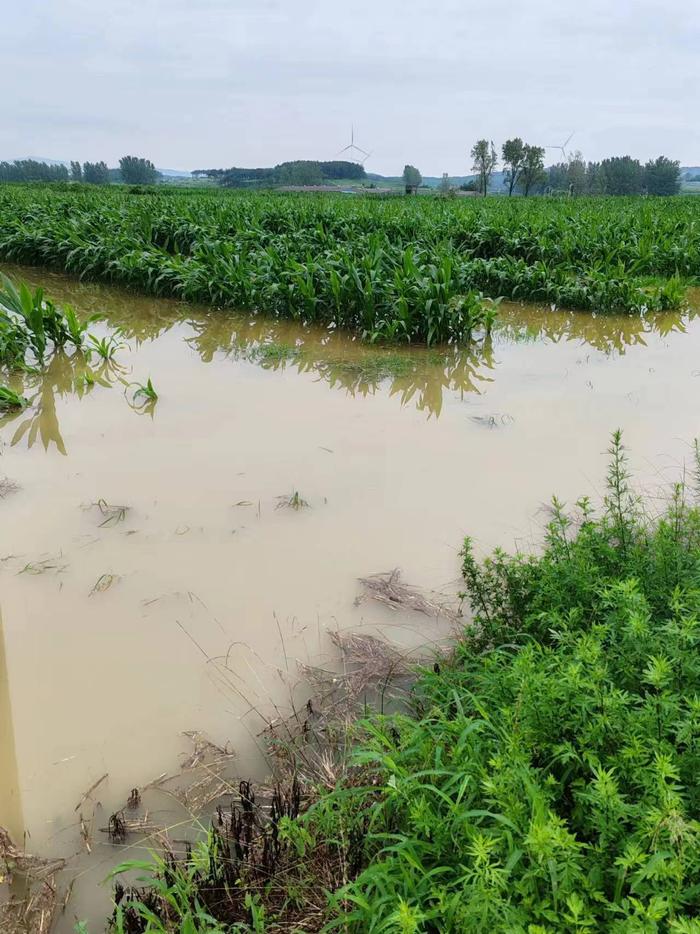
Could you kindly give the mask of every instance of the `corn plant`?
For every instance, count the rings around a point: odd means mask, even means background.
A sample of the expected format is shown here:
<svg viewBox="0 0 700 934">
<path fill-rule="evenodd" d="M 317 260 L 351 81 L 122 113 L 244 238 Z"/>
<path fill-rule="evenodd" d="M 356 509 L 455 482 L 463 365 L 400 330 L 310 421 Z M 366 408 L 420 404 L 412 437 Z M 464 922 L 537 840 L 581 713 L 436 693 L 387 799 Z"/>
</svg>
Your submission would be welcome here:
<svg viewBox="0 0 700 934">
<path fill-rule="evenodd" d="M 0 362 L 22 367 L 30 350 L 37 363 L 43 364 L 48 350 L 54 352 L 71 343 L 76 350 L 83 350 L 88 326 L 100 316 L 94 315 L 84 321 L 80 320 L 72 307 L 68 305 L 61 308 L 45 296 L 43 289 L 39 288 L 33 291 L 23 282 L 17 287 L 8 277 L 0 273 Z"/>
<path fill-rule="evenodd" d="M 605 313 L 625 312 L 637 315 L 683 306 L 687 286 L 699 280 L 700 240 L 697 205 L 693 199 L 587 198 L 566 201 L 540 199 L 487 199 L 458 201 L 281 196 L 259 193 L 191 192 L 176 196 L 155 193 L 146 199 L 107 189 L 64 191 L 8 186 L 0 188 L 0 258 L 33 264 L 50 263 L 85 277 L 102 278 L 153 293 L 351 330 L 371 341 L 438 343 L 475 340 L 497 311 L 486 299 L 508 298 Z"/>
<path fill-rule="evenodd" d="M 95 335 L 89 333 L 87 341 L 87 355 L 89 360 L 93 355 L 105 362 L 112 361 L 116 354 L 124 345 L 119 332 L 118 332 L 99 338 Z"/>
<path fill-rule="evenodd" d="M 21 409 L 26 407 L 29 403 L 27 399 L 10 388 L 6 386 L 0 385 L 0 410 L 15 409 Z"/>
<path fill-rule="evenodd" d="M 147 402 L 154 402 L 158 400 L 158 395 L 153 385 L 150 376 L 145 384 L 140 384 L 136 383 L 134 384 L 137 388 L 133 394 L 133 399 L 140 398 Z"/>
</svg>

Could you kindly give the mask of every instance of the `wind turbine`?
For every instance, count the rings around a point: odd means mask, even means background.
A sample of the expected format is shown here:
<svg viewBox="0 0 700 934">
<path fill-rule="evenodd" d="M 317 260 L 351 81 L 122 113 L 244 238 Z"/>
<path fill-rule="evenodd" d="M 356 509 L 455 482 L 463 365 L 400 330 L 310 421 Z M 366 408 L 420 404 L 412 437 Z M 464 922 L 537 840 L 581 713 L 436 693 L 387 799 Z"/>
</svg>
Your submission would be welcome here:
<svg viewBox="0 0 700 934">
<path fill-rule="evenodd" d="M 568 161 L 568 156 L 566 152 L 566 147 L 569 143 L 575 134 L 575 131 L 572 132 L 562 145 L 552 145 L 546 146 L 546 148 L 557 149 L 561 151 L 564 161 Z"/>
<path fill-rule="evenodd" d="M 368 152 L 359 147 L 354 144 L 354 125 L 351 125 L 351 139 L 349 145 L 348 145 L 339 151 L 338 155 L 346 153 L 358 153 L 363 157 L 359 159 L 355 158 L 354 162 L 357 161 L 362 165 L 371 156 L 371 152 Z"/>
</svg>

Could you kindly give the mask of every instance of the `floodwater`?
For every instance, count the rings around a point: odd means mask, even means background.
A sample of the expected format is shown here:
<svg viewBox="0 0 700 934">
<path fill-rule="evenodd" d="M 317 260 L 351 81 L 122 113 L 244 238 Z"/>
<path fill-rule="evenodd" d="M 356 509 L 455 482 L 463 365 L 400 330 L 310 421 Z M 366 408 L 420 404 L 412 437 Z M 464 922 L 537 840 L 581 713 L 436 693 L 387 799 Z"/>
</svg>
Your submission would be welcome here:
<svg viewBox="0 0 700 934">
<path fill-rule="evenodd" d="M 4 268 L 85 314 L 102 312 L 101 335 L 121 327 L 123 343 L 110 364 L 58 355 L 42 375 L 25 374 L 14 383 L 31 401 L 30 409 L 0 419 L 0 473 L 21 487 L 0 500 L 0 820 L 36 852 L 67 856 L 82 849 L 76 807 L 87 787 L 108 772 L 99 789 L 103 822 L 132 789 L 175 767 L 186 747 L 182 731 L 199 730 L 236 750 L 239 775 L 261 775 L 260 718 L 285 709 L 300 679 L 298 662 L 333 664 L 329 630 L 380 631 L 408 648 L 433 647 L 449 636 L 447 627 L 427 617 L 396 614 L 368 601 L 357 602 L 360 576 L 400 567 L 407 581 L 447 595 L 458 591 L 460 542 L 469 533 L 483 550 L 537 544 L 550 495 L 600 497 L 610 432 L 623 427 L 638 482 L 658 487 L 676 475 L 700 429 L 700 320 L 688 315 L 610 318 L 506 305 L 494 337 L 472 351 L 370 350 L 344 335 L 179 305 L 73 280 L 47 271 Z M 96 828 L 92 857 L 74 860 L 66 871 L 80 877 L 57 931 L 70 931 L 77 917 L 88 918 L 91 932 L 102 931 L 109 889 L 96 886 L 121 856 Z M 135 398 L 133 383 L 150 378 L 160 397 L 153 405 Z M 308 505 L 296 510 L 283 505 L 295 491 Z"/>
</svg>

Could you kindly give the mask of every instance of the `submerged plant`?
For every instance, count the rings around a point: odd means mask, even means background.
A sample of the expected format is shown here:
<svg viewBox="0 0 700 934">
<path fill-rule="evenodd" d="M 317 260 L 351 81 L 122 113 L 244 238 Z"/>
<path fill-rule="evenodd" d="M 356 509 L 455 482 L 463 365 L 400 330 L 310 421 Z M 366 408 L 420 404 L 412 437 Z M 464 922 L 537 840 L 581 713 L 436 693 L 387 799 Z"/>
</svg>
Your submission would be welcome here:
<svg viewBox="0 0 700 934">
<path fill-rule="evenodd" d="M 0 410 L 16 408 L 24 408 L 30 404 L 27 399 L 10 388 L 0 384 Z"/>
<path fill-rule="evenodd" d="M 132 409 L 140 414 L 146 414 L 153 417 L 155 407 L 159 397 L 149 376 L 146 384 L 142 384 L 135 382 L 127 384 L 125 388 L 125 396 L 129 405 Z"/>
<path fill-rule="evenodd" d="M 33 291 L 23 282 L 17 288 L 8 277 L 0 273 L 0 362 L 20 367 L 24 366 L 26 353 L 30 350 L 38 363 L 42 364 L 49 347 L 56 351 L 71 343 L 78 350 L 82 350 L 89 325 L 100 317 L 96 314 L 81 322 L 71 305 L 59 307 L 45 296 L 43 289 L 38 288 Z"/>
<path fill-rule="evenodd" d="M 311 505 L 303 498 L 299 492 L 295 490 L 292 493 L 283 495 L 277 497 L 277 504 L 276 508 L 289 508 L 298 511 L 304 508 L 307 508 Z"/>
<path fill-rule="evenodd" d="M 88 357 L 95 355 L 104 361 L 112 361 L 117 351 L 124 347 L 124 342 L 121 338 L 121 332 L 118 331 L 105 337 L 99 338 L 92 334 L 88 335 L 88 340 L 87 351 Z"/>
<path fill-rule="evenodd" d="M 99 523 L 99 527 L 112 527 L 125 520 L 127 514 L 130 508 L 130 506 L 109 504 L 104 498 L 100 498 L 97 502 L 91 504 L 91 508 L 97 508 L 103 518 Z"/>
<path fill-rule="evenodd" d="M 137 384 L 139 383 L 131 384 L 137 387 L 133 395 L 134 399 L 141 397 L 146 401 L 154 402 L 158 400 L 158 395 L 154 388 L 150 377 L 149 377 L 146 384 Z"/>
</svg>

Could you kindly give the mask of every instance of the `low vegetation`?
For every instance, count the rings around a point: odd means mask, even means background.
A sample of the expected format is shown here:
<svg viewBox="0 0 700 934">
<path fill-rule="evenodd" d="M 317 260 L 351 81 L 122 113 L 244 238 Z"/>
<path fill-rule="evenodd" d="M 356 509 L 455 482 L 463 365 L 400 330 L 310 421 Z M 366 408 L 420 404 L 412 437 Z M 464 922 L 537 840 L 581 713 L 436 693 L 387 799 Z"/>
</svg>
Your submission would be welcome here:
<svg viewBox="0 0 700 934">
<path fill-rule="evenodd" d="M 38 288 L 32 292 L 24 282 L 17 287 L 12 281 L 0 273 L 0 364 L 9 367 L 26 368 L 29 361 L 35 364 L 43 364 L 48 353 L 63 349 L 68 344 L 79 350 L 83 349 L 88 338 L 87 329 L 95 317 L 82 321 L 70 305 L 59 307 L 45 296 L 43 289 Z"/>
<path fill-rule="evenodd" d="M 600 312 L 625 311 L 635 314 L 678 306 L 684 301 L 685 284 L 696 280 L 700 253 L 696 203 L 689 199 L 646 202 L 640 199 L 557 201 L 514 199 L 475 199 L 467 203 L 412 199 L 350 199 L 267 194 L 185 193 L 174 196 L 81 188 L 70 191 L 8 187 L 0 190 L 0 258 L 26 263 L 55 265 L 82 276 L 107 279 L 150 292 L 351 330 L 370 340 L 436 343 L 465 340 L 489 330 L 496 312 L 485 296 L 533 301 Z"/>
<path fill-rule="evenodd" d="M 219 810 L 210 835 L 184 856 L 138 866 L 146 872 L 144 889 L 117 890 L 116 932 L 341 930 L 363 932 L 509 932 L 527 934 L 586 932 L 697 932 L 700 883 L 700 795 L 696 779 L 700 758 L 700 510 L 684 482 L 675 486 L 661 515 L 650 515 L 631 487 L 620 433 L 612 439 L 605 501 L 598 513 L 584 497 L 569 512 L 555 498 L 542 552 L 538 556 L 498 552 L 481 563 L 467 538 L 462 553 L 465 596 L 474 615 L 449 656 L 418 672 L 407 707 L 396 713 L 367 715 L 352 729 L 349 762 L 327 769 L 327 781 L 276 796 L 277 805 L 262 809 L 246 784 L 229 815 Z M 312 742 L 307 720 L 303 743 Z"/>
<path fill-rule="evenodd" d="M 19 408 L 23 408 L 29 403 L 26 399 L 15 391 L 8 387 L 0 385 L 0 411 L 7 409 Z"/>
</svg>

